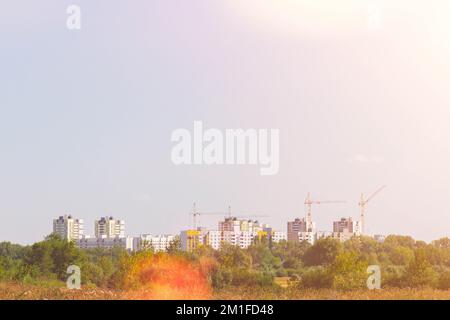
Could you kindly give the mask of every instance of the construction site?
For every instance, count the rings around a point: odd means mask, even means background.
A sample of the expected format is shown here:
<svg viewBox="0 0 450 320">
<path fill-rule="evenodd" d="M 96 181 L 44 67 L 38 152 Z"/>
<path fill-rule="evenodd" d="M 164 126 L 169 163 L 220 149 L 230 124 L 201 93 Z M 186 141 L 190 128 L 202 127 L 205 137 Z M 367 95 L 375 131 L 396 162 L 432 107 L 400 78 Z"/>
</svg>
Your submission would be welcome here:
<svg viewBox="0 0 450 320">
<path fill-rule="evenodd" d="M 181 231 L 180 236 L 182 250 L 191 251 L 203 244 L 219 250 L 224 243 L 246 248 L 257 241 L 265 240 L 272 242 L 288 241 L 293 242 L 306 242 L 313 244 L 320 238 L 333 238 L 344 242 L 355 236 L 370 236 L 379 241 L 383 241 L 383 235 L 370 235 L 366 233 L 366 224 L 365 220 L 367 207 L 375 197 L 385 189 L 385 184 L 367 197 L 364 193 L 360 194 L 358 205 L 359 209 L 359 216 L 357 220 L 351 217 L 342 217 L 338 220 L 333 221 L 331 230 L 318 230 L 313 218 L 313 206 L 335 204 L 346 204 L 346 200 L 321 200 L 313 199 L 309 191 L 304 201 L 305 211 L 305 217 L 297 217 L 287 223 L 286 231 L 273 229 L 269 224 L 260 222 L 259 218 L 266 218 L 270 215 L 254 214 L 234 214 L 229 206 L 227 212 L 204 212 L 198 211 L 195 202 L 190 215 L 193 227 L 188 230 Z M 201 225 L 200 218 L 206 216 L 222 216 L 223 220 L 219 221 L 216 230 L 206 228 Z"/>
</svg>

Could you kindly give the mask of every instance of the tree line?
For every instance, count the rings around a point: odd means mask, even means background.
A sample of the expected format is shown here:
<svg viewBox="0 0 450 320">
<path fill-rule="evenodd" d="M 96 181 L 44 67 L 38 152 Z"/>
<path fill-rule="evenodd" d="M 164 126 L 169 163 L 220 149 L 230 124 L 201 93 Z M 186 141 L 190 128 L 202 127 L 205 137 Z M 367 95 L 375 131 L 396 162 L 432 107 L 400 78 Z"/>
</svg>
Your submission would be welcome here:
<svg viewBox="0 0 450 320">
<path fill-rule="evenodd" d="M 136 258 L 151 255 L 163 255 L 180 257 L 200 266 L 209 265 L 204 269 L 205 275 L 213 288 L 218 289 L 237 286 L 276 286 L 279 278 L 287 279 L 291 285 L 300 289 L 306 288 L 348 290 L 365 288 L 368 275 L 366 271 L 369 265 L 378 265 L 381 270 L 382 287 L 408 287 L 412 288 L 427 287 L 442 289 L 450 289 L 450 239 L 444 238 L 429 243 L 418 241 L 408 236 L 389 235 L 382 243 L 368 237 L 355 237 L 343 243 L 331 238 L 320 239 L 313 245 L 306 242 L 286 242 L 272 243 L 264 240 L 256 242 L 245 249 L 230 245 L 223 244 L 220 250 L 215 250 L 207 246 L 202 246 L 190 253 L 181 251 L 178 240 L 172 243 L 166 253 L 154 253 L 151 247 L 143 251 L 130 253 L 121 248 L 80 250 L 74 243 L 65 241 L 52 234 L 41 241 L 29 246 L 23 246 L 6 242 L 0 243 L 0 281 L 14 281 L 34 284 L 38 283 L 47 285 L 51 284 L 60 285 L 67 279 L 67 266 L 76 265 L 81 267 L 83 285 L 117 289 L 123 289 L 124 279 Z"/>
</svg>

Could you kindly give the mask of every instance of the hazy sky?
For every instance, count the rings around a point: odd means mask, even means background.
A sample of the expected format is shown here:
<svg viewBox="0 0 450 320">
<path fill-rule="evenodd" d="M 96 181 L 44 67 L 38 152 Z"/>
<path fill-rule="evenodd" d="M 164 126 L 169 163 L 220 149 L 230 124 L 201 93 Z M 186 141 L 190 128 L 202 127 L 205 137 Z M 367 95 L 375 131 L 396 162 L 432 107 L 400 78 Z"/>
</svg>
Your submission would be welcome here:
<svg viewBox="0 0 450 320">
<path fill-rule="evenodd" d="M 199 211 L 225 211 L 230 203 L 235 212 L 271 215 L 263 220 L 284 231 L 288 220 L 305 215 L 303 202 L 307 192 L 322 200 L 347 200 L 348 204 L 325 205 L 313 208 L 313 217 L 320 230 L 331 230 L 333 220 L 345 216 L 358 217 L 358 200 L 361 192 L 370 193 L 385 183 L 388 187 L 374 199 L 367 209 L 367 232 L 386 234 L 408 234 L 427 241 L 450 234 L 450 4 L 446 1 L 384 1 L 220 0 L 212 1 L 152 0 L 119 1 L 107 0 L 40 1 L 2 0 L 0 9 L 0 239 L 23 243 L 37 242 L 52 231 L 52 219 L 67 212 L 85 219 L 87 233 L 93 234 L 93 220 L 106 214 L 125 219 L 127 234 L 154 233 L 176 233 L 188 227 L 191 204 L 196 200 Z M 178 128 L 192 129 L 194 120 L 201 120 L 209 128 L 280 128 L 280 170 L 277 176 L 261 176 L 256 166 L 174 166 L 170 159 L 172 131 Z M 70 32 L 66 27 L 66 9 L 71 3 L 81 6 L 82 30 Z M 202 218 L 203 225 L 215 227 L 218 217 Z"/>
</svg>

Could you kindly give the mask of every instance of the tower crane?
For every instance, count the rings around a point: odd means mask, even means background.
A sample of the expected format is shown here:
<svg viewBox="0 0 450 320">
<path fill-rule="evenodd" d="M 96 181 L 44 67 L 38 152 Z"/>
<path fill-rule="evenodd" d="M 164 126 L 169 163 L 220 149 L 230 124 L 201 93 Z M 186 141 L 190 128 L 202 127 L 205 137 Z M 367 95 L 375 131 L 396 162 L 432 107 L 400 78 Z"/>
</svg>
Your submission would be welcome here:
<svg viewBox="0 0 450 320">
<path fill-rule="evenodd" d="M 337 203 L 346 203 L 346 201 L 332 200 L 324 200 L 326 201 L 320 200 L 313 200 L 312 201 L 310 192 L 309 191 L 305 200 L 305 204 L 307 208 L 306 223 L 307 221 L 307 229 L 312 229 L 312 205 L 328 204 Z"/>
<path fill-rule="evenodd" d="M 231 210 L 231 206 L 228 206 L 228 217 L 234 217 L 239 219 L 240 218 L 254 218 L 269 217 L 269 215 L 250 214 L 246 214 L 242 215 L 241 214 L 237 215 L 233 215 Z"/>
<path fill-rule="evenodd" d="M 253 218 L 266 217 L 270 217 L 267 215 L 240 215 L 236 216 L 232 215 L 231 206 L 228 206 L 228 212 L 201 212 L 197 211 L 196 204 L 194 202 L 192 211 L 190 214 L 193 218 L 193 226 L 194 230 L 196 230 L 198 226 L 199 218 L 200 216 L 209 215 L 221 215 L 226 217 L 227 216 L 230 218 L 234 217 L 239 219 L 240 218 Z"/>
<path fill-rule="evenodd" d="M 200 216 L 209 215 L 225 215 L 228 213 L 222 212 L 198 212 L 196 208 L 196 202 L 195 204 L 194 202 L 192 211 L 190 214 L 193 218 L 193 226 L 194 230 L 197 230 L 198 225 L 197 224 L 198 221 Z"/>
<path fill-rule="evenodd" d="M 362 192 L 361 195 L 359 204 L 360 208 L 360 224 L 361 234 L 363 235 L 365 232 L 365 210 L 368 203 L 385 188 L 386 188 L 386 185 L 384 185 L 381 187 L 373 193 L 366 199 L 364 199 L 364 195 Z"/>
</svg>

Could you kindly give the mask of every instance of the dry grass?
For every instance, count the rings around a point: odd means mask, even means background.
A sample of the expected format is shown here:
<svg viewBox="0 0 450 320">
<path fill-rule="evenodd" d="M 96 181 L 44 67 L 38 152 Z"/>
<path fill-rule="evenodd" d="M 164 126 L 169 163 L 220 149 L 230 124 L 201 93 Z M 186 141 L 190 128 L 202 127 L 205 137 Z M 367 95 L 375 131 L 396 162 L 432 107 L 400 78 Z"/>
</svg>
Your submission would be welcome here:
<svg viewBox="0 0 450 320">
<path fill-rule="evenodd" d="M 240 288 L 235 290 L 229 289 L 217 292 L 214 296 L 215 299 L 232 300 L 450 300 L 450 290 L 445 291 L 432 289 L 405 289 L 393 288 L 377 290 L 359 290 L 344 292 L 327 289 L 315 290 L 302 290 L 290 288 L 285 289 L 279 288 L 270 289 L 244 288 Z"/>
<path fill-rule="evenodd" d="M 445 291 L 430 289 L 401 289 L 393 288 L 374 291 L 365 290 L 346 292 L 339 292 L 331 290 L 301 290 L 289 288 L 285 289 L 281 288 L 232 288 L 215 292 L 213 299 L 234 300 L 268 300 L 272 299 L 279 300 L 392 300 L 396 299 L 405 300 L 428 300 L 433 299 L 446 300 L 450 299 L 450 290 Z M 69 290 L 63 287 L 48 287 L 40 285 L 25 285 L 17 283 L 0 283 L 0 299 L 44 300 L 120 300 L 130 298 L 130 293 L 94 288 L 84 288 L 81 290 Z"/>
<path fill-rule="evenodd" d="M 98 288 L 93 289 L 85 288 L 81 290 L 70 290 L 64 287 L 51 287 L 36 285 L 25 285 L 17 283 L 0 283 L 0 299 L 5 300 L 104 300 L 121 299 L 122 293 Z"/>
</svg>

